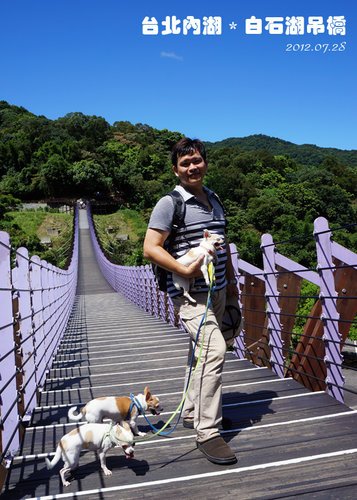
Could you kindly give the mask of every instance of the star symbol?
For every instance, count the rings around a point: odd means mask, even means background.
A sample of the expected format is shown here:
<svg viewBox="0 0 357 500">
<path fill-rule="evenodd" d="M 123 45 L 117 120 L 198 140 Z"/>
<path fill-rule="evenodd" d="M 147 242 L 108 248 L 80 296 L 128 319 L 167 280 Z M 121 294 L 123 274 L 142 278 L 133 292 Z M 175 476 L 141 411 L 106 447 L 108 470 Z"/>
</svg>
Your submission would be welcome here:
<svg viewBox="0 0 357 500">
<path fill-rule="evenodd" d="M 236 30 L 237 28 L 237 23 L 233 22 L 232 21 L 229 25 L 229 26 L 231 30 Z"/>
</svg>

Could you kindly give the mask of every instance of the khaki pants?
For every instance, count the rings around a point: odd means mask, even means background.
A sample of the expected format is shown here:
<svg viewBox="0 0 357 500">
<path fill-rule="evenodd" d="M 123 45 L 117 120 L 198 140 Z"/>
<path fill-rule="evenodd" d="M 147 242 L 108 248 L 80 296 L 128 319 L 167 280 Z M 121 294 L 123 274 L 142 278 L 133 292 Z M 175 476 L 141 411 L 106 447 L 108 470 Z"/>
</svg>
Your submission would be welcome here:
<svg viewBox="0 0 357 500">
<path fill-rule="evenodd" d="M 226 349 L 226 344 L 221 331 L 222 320 L 225 308 L 226 292 L 225 288 L 216 292 L 212 296 L 212 304 L 208 311 L 206 323 L 201 329 L 195 351 L 195 363 L 198 359 L 203 338 L 201 360 L 192 379 L 189 392 L 185 401 L 183 413 L 184 417 L 194 417 L 194 424 L 197 434 L 197 441 L 201 442 L 220 434 L 218 428 L 222 418 L 222 373 Z M 186 375 L 187 380 L 192 354 L 193 346 L 201 320 L 206 308 L 207 293 L 199 293 L 193 295 L 198 304 L 192 304 L 184 297 L 173 298 L 173 302 L 191 338 Z"/>
</svg>

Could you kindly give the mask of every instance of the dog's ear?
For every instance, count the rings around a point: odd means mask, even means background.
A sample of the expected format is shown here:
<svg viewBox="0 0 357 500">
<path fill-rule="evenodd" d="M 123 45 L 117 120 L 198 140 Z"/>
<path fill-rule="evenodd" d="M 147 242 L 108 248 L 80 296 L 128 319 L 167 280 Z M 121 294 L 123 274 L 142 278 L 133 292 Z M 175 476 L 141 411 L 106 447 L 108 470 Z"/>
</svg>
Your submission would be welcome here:
<svg viewBox="0 0 357 500">
<path fill-rule="evenodd" d="M 146 386 L 144 390 L 145 400 L 147 401 L 151 398 L 151 394 L 150 390 L 148 386 Z"/>
<path fill-rule="evenodd" d="M 203 237 L 206 239 L 210 237 L 210 232 L 206 229 L 204 229 L 203 232 Z"/>
</svg>

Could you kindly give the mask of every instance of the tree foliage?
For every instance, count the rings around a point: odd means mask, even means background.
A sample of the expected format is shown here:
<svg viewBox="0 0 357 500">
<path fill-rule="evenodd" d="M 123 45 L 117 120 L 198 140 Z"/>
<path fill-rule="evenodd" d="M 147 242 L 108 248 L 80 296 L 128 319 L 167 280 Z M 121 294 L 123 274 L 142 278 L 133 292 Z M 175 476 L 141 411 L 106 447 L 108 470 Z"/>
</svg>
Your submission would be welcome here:
<svg viewBox="0 0 357 500">
<path fill-rule="evenodd" d="M 53 197 L 90 198 L 97 195 L 117 201 L 118 205 L 142 211 L 149 211 L 160 197 L 172 189 L 176 180 L 171 171 L 170 149 L 183 136 L 178 132 L 156 129 L 141 123 L 135 125 L 125 121 L 117 121 L 111 126 L 101 117 L 75 112 L 55 120 L 33 114 L 22 108 L 0 100 L 0 192 L 23 200 Z M 233 138 L 215 143 L 207 143 L 209 168 L 206 179 L 207 185 L 216 191 L 226 206 L 229 223 L 228 230 L 230 240 L 236 243 L 243 258 L 259 265 L 259 244 L 261 233 L 270 232 L 276 241 L 285 242 L 278 250 L 308 266 L 312 264 L 314 255 L 312 236 L 313 220 L 319 216 L 325 216 L 333 227 L 345 227 L 340 233 L 344 245 L 355 250 L 356 240 L 353 224 L 356 220 L 357 151 L 345 151 L 308 145 L 299 146 L 276 138 L 260 135 L 243 138 Z"/>
</svg>

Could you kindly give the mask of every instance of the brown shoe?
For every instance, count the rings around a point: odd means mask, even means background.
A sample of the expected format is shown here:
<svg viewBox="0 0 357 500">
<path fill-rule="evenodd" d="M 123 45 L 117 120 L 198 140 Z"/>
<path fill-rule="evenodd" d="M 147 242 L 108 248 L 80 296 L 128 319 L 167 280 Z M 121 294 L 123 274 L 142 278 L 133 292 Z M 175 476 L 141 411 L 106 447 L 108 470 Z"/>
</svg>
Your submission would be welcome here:
<svg viewBox="0 0 357 500">
<path fill-rule="evenodd" d="M 216 436 L 203 442 L 197 442 L 197 447 L 206 457 L 210 461 L 216 464 L 223 465 L 232 464 L 237 462 L 237 458 L 229 446 L 224 440 L 221 436 Z"/>
<path fill-rule="evenodd" d="M 194 429 L 194 420 L 195 419 L 186 417 L 187 418 L 183 418 L 183 427 L 190 429 Z"/>
</svg>

